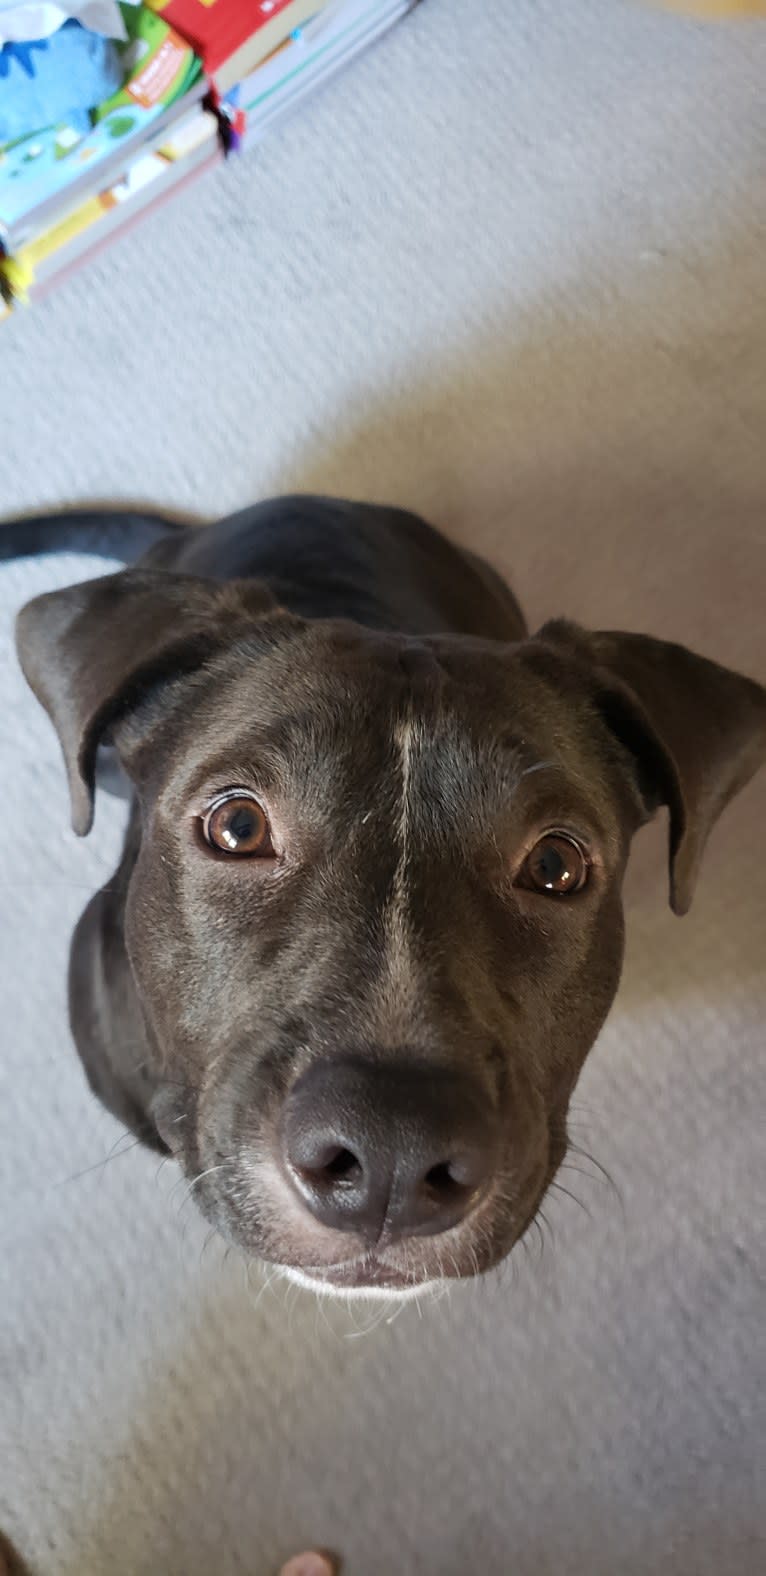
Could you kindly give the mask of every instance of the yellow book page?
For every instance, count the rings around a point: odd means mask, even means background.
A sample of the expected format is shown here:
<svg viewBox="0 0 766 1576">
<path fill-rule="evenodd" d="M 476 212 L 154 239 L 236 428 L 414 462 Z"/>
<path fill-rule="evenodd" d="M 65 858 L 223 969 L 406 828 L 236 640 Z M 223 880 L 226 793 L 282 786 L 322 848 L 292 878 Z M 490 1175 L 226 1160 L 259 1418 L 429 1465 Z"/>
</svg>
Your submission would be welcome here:
<svg viewBox="0 0 766 1576">
<path fill-rule="evenodd" d="M 109 190 L 88 200 L 62 220 L 20 250 L 17 260 L 33 269 L 45 258 L 49 256 L 99 219 L 114 203 Z"/>
<path fill-rule="evenodd" d="M 25 245 L 13 256 L 0 260 L 0 271 L 7 286 L 15 298 L 25 301 L 34 282 L 36 270 L 40 263 L 98 220 L 114 205 L 114 198 L 109 190 L 89 199 L 58 223 Z"/>
</svg>

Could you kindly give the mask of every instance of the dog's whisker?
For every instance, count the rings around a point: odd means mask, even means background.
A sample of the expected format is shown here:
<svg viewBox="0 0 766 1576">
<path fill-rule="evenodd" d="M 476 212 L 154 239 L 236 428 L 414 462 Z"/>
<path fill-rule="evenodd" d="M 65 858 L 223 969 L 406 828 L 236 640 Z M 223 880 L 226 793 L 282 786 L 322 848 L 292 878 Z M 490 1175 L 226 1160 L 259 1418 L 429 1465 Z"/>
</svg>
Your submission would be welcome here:
<svg viewBox="0 0 766 1576">
<path fill-rule="evenodd" d="M 537 1213 L 539 1218 L 549 1235 L 552 1246 L 555 1241 L 555 1234 L 552 1226 L 541 1205 L 539 1205 Z"/>
<path fill-rule="evenodd" d="M 607 1186 L 616 1198 L 622 1211 L 624 1212 L 624 1199 L 619 1187 L 605 1166 L 600 1162 L 588 1151 L 578 1144 L 570 1142 L 565 1162 L 569 1163 L 568 1156 L 571 1154 L 593 1166 L 598 1174 L 593 1180 L 600 1180 Z"/>
<path fill-rule="evenodd" d="M 556 762 L 549 760 L 539 762 L 535 763 L 526 768 L 519 773 L 520 780 L 526 777 L 547 769 L 559 770 L 563 769 Z"/>
<path fill-rule="evenodd" d="M 608 1186 L 607 1182 L 600 1174 L 575 1165 L 567 1160 L 563 1160 L 560 1165 L 557 1173 L 557 1177 L 563 1171 L 579 1176 L 598 1187 L 603 1188 Z"/>
<path fill-rule="evenodd" d="M 205 1178 L 223 1171 L 233 1163 L 231 1156 L 221 1162 L 207 1168 L 191 1179 L 184 1197 L 179 1207 L 179 1215 L 191 1197 L 195 1189 Z M 176 1187 L 183 1183 L 185 1179 L 181 1177 Z"/>
<path fill-rule="evenodd" d="M 345 1332 L 345 1339 L 358 1339 L 370 1336 L 384 1323 L 389 1324 L 392 1314 L 392 1305 L 395 1301 L 395 1295 L 393 1292 L 390 1299 L 382 1299 L 379 1306 L 370 1311 L 368 1318 L 361 1328 L 357 1326 L 354 1330 Z M 355 1314 L 358 1304 L 348 1304 L 352 1314 L 353 1323 L 356 1323 Z M 361 1307 L 358 1312 L 363 1316 Z"/>
<path fill-rule="evenodd" d="M 592 1213 L 582 1201 L 559 1181 L 553 1180 L 550 1184 L 550 1189 L 571 1199 L 592 1223 L 593 1219 Z"/>
<path fill-rule="evenodd" d="M 201 1268 L 208 1249 L 211 1242 L 218 1234 L 217 1230 L 214 1226 L 208 1232 L 204 1240 L 200 1253 L 199 1263 Z"/>
<path fill-rule="evenodd" d="M 141 1139 L 126 1132 L 119 1137 L 108 1154 L 98 1161 L 79 1170 L 53 1184 L 56 1189 L 67 1185 L 88 1175 L 101 1170 L 113 1161 L 129 1153 L 141 1143 Z M 127 1143 L 123 1149 L 117 1149 L 116 1145 L 123 1142 L 127 1138 L 131 1138 L 131 1142 Z"/>
<path fill-rule="evenodd" d="M 538 1264 L 542 1262 L 545 1254 L 546 1242 L 546 1237 L 542 1220 L 536 1217 L 535 1222 L 536 1237 L 538 1244 Z"/>
<path fill-rule="evenodd" d="M 390 1314 L 386 1317 L 386 1324 L 389 1326 L 393 1325 L 401 1315 L 404 1309 L 407 1305 L 404 1299 L 400 1299 L 397 1305 Z"/>
</svg>

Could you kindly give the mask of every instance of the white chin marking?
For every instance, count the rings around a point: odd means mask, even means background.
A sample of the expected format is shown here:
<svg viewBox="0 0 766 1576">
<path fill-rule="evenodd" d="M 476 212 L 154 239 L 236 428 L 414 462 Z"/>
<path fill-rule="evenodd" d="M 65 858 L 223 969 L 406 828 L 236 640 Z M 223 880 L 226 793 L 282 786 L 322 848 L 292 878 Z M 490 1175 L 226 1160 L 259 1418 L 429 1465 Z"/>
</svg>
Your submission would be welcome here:
<svg viewBox="0 0 766 1576">
<path fill-rule="evenodd" d="M 293 1283 L 317 1295 L 335 1298 L 342 1301 L 370 1300 L 400 1302 L 412 1299 L 432 1288 L 436 1283 L 432 1281 L 424 1281 L 407 1287 L 351 1286 L 347 1287 L 335 1284 L 291 1266 L 280 1266 L 280 1274 Z"/>
</svg>

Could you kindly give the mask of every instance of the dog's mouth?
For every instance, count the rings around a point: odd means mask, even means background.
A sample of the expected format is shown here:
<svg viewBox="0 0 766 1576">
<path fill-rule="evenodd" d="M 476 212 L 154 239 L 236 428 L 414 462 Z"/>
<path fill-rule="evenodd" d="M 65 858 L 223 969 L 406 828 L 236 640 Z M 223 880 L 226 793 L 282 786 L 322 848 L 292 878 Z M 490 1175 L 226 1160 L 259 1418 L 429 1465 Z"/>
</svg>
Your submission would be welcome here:
<svg viewBox="0 0 766 1576">
<path fill-rule="evenodd" d="M 537 1136 L 523 1168 L 499 1170 L 487 1190 L 465 1217 L 441 1233 L 399 1237 L 383 1232 L 376 1242 L 360 1241 L 360 1235 L 325 1229 L 312 1218 L 268 1149 L 241 1148 L 228 1160 L 226 1151 L 184 1153 L 189 1133 L 185 1123 L 180 1123 L 186 1142 L 178 1139 L 179 1127 L 165 1119 L 161 1125 L 194 1189 L 194 1198 L 203 1215 L 233 1245 L 274 1268 L 275 1272 L 317 1294 L 402 1299 L 444 1282 L 474 1279 L 495 1268 L 524 1235 L 535 1216 L 566 1149 L 566 1138 L 548 1124 L 544 1143 Z"/>
<path fill-rule="evenodd" d="M 550 1136 L 546 1168 L 519 1209 L 516 1220 L 501 1233 L 502 1246 L 496 1241 L 493 1249 L 485 1234 L 480 1246 L 475 1229 L 491 1218 L 496 1202 L 493 1190 L 473 1220 L 467 1253 L 461 1241 L 465 1227 L 448 1234 L 449 1250 L 444 1238 L 434 1238 L 431 1252 L 418 1254 L 418 1263 L 410 1263 L 411 1245 L 404 1244 L 364 1251 L 347 1260 L 318 1264 L 281 1264 L 282 1273 L 289 1279 L 317 1293 L 344 1296 L 405 1298 L 414 1297 L 446 1281 L 473 1279 L 494 1268 L 525 1234 L 534 1220 L 565 1152 L 565 1142 Z"/>
<path fill-rule="evenodd" d="M 545 1189 L 543 1184 L 516 1224 L 505 1223 L 502 1231 L 490 1236 L 481 1230 L 481 1223 L 492 1217 L 494 1200 L 490 1198 L 473 1220 L 440 1237 L 419 1240 L 417 1246 L 407 1241 L 361 1249 L 349 1258 L 316 1262 L 302 1258 L 276 1260 L 282 1275 L 305 1288 L 321 1294 L 336 1294 L 341 1297 L 355 1296 L 404 1298 L 417 1295 L 441 1283 L 473 1279 L 494 1268 L 523 1233 L 534 1216 Z"/>
<path fill-rule="evenodd" d="M 297 1284 L 318 1293 L 352 1296 L 387 1296 L 399 1298 L 416 1295 L 435 1283 L 435 1278 L 407 1272 L 374 1255 L 365 1255 L 340 1265 L 328 1266 L 282 1266 L 283 1275 Z"/>
</svg>

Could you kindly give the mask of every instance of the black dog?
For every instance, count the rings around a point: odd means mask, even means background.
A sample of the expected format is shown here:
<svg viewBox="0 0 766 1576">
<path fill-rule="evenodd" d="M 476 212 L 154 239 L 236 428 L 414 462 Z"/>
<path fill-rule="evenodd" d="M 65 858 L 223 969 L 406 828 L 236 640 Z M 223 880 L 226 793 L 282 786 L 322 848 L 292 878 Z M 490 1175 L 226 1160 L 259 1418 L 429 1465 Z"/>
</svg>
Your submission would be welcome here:
<svg viewBox="0 0 766 1576">
<path fill-rule="evenodd" d="M 81 531 L 105 526 L 154 543 L 136 568 L 35 599 L 19 615 L 18 646 L 25 675 L 57 727 L 68 770 L 75 831 L 90 830 L 98 749 L 109 743 L 131 781 L 134 807 L 117 876 L 89 903 L 74 937 L 71 965 L 71 1026 L 93 1089 L 143 1140 L 178 1156 L 210 1221 L 245 1248 L 324 1288 L 405 1290 L 442 1276 L 467 1276 L 496 1264 L 526 1229 L 565 1153 L 569 1096 L 616 991 L 623 952 L 622 879 L 632 833 L 663 804 L 670 808 L 671 905 L 687 910 L 708 832 L 728 801 L 766 758 L 766 689 L 670 643 L 554 622 L 530 639 L 514 597 L 491 569 L 406 512 L 300 496 L 261 505 L 210 527 L 183 530 L 158 517 L 63 516 L 2 527 L 2 556 L 72 544 Z"/>
</svg>

